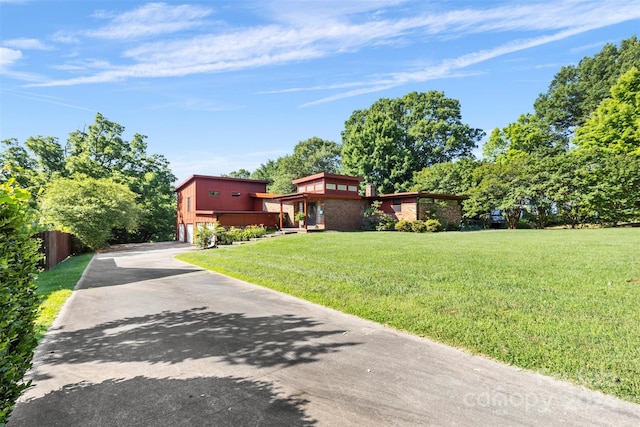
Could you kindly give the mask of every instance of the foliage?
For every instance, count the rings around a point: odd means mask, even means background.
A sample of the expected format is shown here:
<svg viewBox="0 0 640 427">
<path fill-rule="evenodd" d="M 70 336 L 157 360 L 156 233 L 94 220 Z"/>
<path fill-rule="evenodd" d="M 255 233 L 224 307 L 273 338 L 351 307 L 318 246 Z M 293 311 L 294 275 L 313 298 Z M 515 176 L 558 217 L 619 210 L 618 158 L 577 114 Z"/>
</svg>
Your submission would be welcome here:
<svg viewBox="0 0 640 427">
<path fill-rule="evenodd" d="M 116 229 L 112 234 L 113 242 L 138 242 L 154 240 L 172 240 L 175 233 L 175 219 L 176 211 L 173 190 L 173 183 L 176 179 L 169 169 L 169 163 L 164 156 L 156 154 L 147 155 L 146 135 L 135 134 L 130 142 L 123 139 L 124 127 L 108 120 L 98 113 L 93 124 L 89 125 L 87 130 L 78 130 L 71 133 L 65 147 L 60 144 L 56 138 L 39 136 L 28 138 L 22 146 L 14 139 L 2 141 L 5 148 L 0 155 L 0 180 L 6 180 L 9 175 L 14 176 L 21 187 L 28 190 L 36 200 L 49 182 L 58 178 L 66 178 L 76 175 L 82 175 L 97 179 L 108 178 L 125 185 L 135 193 L 142 213 L 136 230 L 126 229 Z"/>
<path fill-rule="evenodd" d="M 442 224 L 436 219 L 428 219 L 425 223 L 426 231 L 431 232 L 437 232 L 442 230 Z"/>
<path fill-rule="evenodd" d="M 566 151 L 566 140 L 553 133 L 547 124 L 535 115 L 529 114 L 525 114 L 520 116 L 516 122 L 508 125 L 501 130 L 495 128 L 489 139 L 483 147 L 483 155 L 490 160 L 495 161 L 513 152 L 520 152 L 532 155 L 537 157 L 541 157 L 558 154 Z"/>
<path fill-rule="evenodd" d="M 29 204 L 30 194 L 25 190 L 18 188 L 14 180 L 10 179 L 0 185 L 0 360 L 0 425 L 4 425 L 15 401 L 24 389 L 30 386 L 30 382 L 21 382 L 25 373 L 29 369 L 34 348 L 37 344 L 34 327 L 39 302 L 34 281 L 40 256 L 38 252 L 39 242 L 31 237 L 34 231 L 33 226 L 36 216 Z"/>
<path fill-rule="evenodd" d="M 136 228 L 140 214 L 139 208 L 136 204 L 136 195 L 125 185 L 108 178 L 99 179 L 80 176 L 72 178 L 58 178 L 48 184 L 41 200 L 41 210 L 44 221 L 60 231 L 64 231 L 74 234 L 88 247 L 95 250 L 107 246 L 112 229 L 121 229 L 132 230 Z"/>
<path fill-rule="evenodd" d="M 233 227 L 226 228 L 217 223 L 216 224 L 215 229 L 216 243 L 219 245 L 229 245 L 237 241 L 248 241 L 248 240 L 262 237 L 267 234 L 266 228 L 262 225 L 252 225 L 244 227 L 245 228 Z"/>
<path fill-rule="evenodd" d="M 427 227 L 424 221 L 420 220 L 416 220 L 411 223 L 411 228 L 413 232 L 419 233 L 423 233 L 427 231 Z"/>
<path fill-rule="evenodd" d="M 611 98 L 605 99 L 585 122 L 584 126 L 577 130 L 577 135 L 573 142 L 582 149 L 587 150 L 597 148 L 612 154 L 640 154 L 640 69 L 633 68 L 621 76 L 617 83 L 611 88 Z"/>
<path fill-rule="evenodd" d="M 316 137 L 312 137 L 296 145 L 292 154 L 273 160 L 269 160 L 266 164 L 262 164 L 250 177 L 257 179 L 270 180 L 269 191 L 273 193 L 288 194 L 296 191 L 296 186 L 291 183 L 295 179 L 323 172 L 330 173 L 337 173 L 340 169 L 340 156 L 341 148 L 337 143 Z"/>
<path fill-rule="evenodd" d="M 394 230 L 397 221 L 390 215 L 383 212 L 381 216 L 378 218 L 378 222 L 375 226 L 375 231 L 390 231 Z"/>
<path fill-rule="evenodd" d="M 452 162 L 439 163 L 415 173 L 413 179 L 415 183 L 411 191 L 422 191 L 434 193 L 455 194 L 466 194 L 474 184 L 473 175 L 473 171 L 482 163 L 470 158 L 467 158 Z"/>
<path fill-rule="evenodd" d="M 242 168 L 237 171 L 233 171 L 231 172 L 227 175 L 224 174 L 220 176 L 226 176 L 234 178 L 241 178 L 246 179 L 250 178 L 251 174 L 250 170 L 244 169 Z"/>
<path fill-rule="evenodd" d="M 39 273 L 35 282 L 37 286 L 37 294 L 43 299 L 39 307 L 38 316 L 35 322 L 37 330 L 37 338 L 39 341 L 51 325 L 67 299 L 71 295 L 73 290 L 94 254 L 84 254 L 70 257 L 57 265 L 53 269 L 42 271 Z"/>
<path fill-rule="evenodd" d="M 379 200 L 373 200 L 370 204 L 364 211 L 361 226 L 362 230 L 390 231 L 394 231 L 396 222 L 397 222 L 393 216 L 386 213 L 380 209 L 382 202 Z"/>
<path fill-rule="evenodd" d="M 411 222 L 407 220 L 399 220 L 395 225 L 395 229 L 396 231 L 405 232 L 409 232 L 413 231 Z"/>
<path fill-rule="evenodd" d="M 271 239 L 259 245 L 245 245 L 228 250 L 184 253 L 179 258 L 216 271 L 415 334 L 427 337 L 522 368 L 548 375 L 640 403 L 640 322 L 638 318 L 640 266 L 636 258 L 640 250 L 640 228 L 617 228 L 545 231 L 527 230 L 463 233 L 409 234 L 385 233 L 316 233 Z"/>
<path fill-rule="evenodd" d="M 469 191 L 470 199 L 464 202 L 466 218 L 486 218 L 495 210 L 501 210 L 509 229 L 515 229 L 522 213 L 525 209 L 528 193 L 528 186 L 526 168 L 528 157 L 523 155 L 509 158 L 505 162 L 487 163 L 478 168 L 474 173 L 477 184 Z"/>
<path fill-rule="evenodd" d="M 214 237 L 215 237 L 213 228 L 206 226 L 198 226 L 195 233 L 194 240 L 196 247 L 202 249 L 206 249 L 212 246 L 214 242 Z"/>
<path fill-rule="evenodd" d="M 306 215 L 303 211 L 299 211 L 295 213 L 294 217 L 295 221 L 296 221 L 300 222 L 305 220 L 306 219 Z"/>
<path fill-rule="evenodd" d="M 572 136 L 575 129 L 583 125 L 604 99 L 610 97 L 610 90 L 624 73 L 634 67 L 640 69 L 640 41 L 634 36 L 621 42 L 619 48 L 611 44 L 605 45 L 602 50 L 592 57 L 584 57 L 577 66 L 565 66 L 555 75 L 547 92 L 540 95 L 534 104 L 536 115 L 553 129 L 558 134 L 566 138 Z"/>
<path fill-rule="evenodd" d="M 459 101 L 445 97 L 443 92 L 432 91 L 425 93 L 412 92 L 400 98 L 392 99 L 383 98 L 377 101 L 367 110 L 355 110 L 345 124 L 345 128 L 342 133 L 342 165 L 344 173 L 365 177 L 365 182 L 375 185 L 379 193 L 388 193 L 396 191 L 406 191 L 412 186 L 414 173 L 436 164 L 473 156 L 472 151 L 484 134 L 481 129 L 474 129 L 462 123 Z"/>
</svg>

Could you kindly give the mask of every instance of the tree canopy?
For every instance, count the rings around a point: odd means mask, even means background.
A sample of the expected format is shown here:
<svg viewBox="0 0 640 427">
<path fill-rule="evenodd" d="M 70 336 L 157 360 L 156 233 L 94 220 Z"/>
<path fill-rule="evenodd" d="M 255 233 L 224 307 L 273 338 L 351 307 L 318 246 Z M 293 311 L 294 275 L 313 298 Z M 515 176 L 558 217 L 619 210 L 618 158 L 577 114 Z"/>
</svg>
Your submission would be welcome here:
<svg viewBox="0 0 640 427">
<path fill-rule="evenodd" d="M 413 174 L 427 167 L 461 158 L 472 157 L 472 151 L 484 135 L 482 129 L 476 129 L 462 123 L 459 101 L 445 97 L 443 92 L 431 91 L 424 93 L 412 92 L 400 98 L 392 99 L 383 98 L 377 101 L 368 109 L 355 111 L 345 123 L 345 128 L 342 133 L 342 168 L 344 173 L 365 177 L 366 183 L 374 184 L 379 192 L 407 191 L 413 184 Z"/>
<path fill-rule="evenodd" d="M 130 142 L 123 138 L 125 128 L 120 124 L 110 121 L 98 113 L 93 123 L 83 130 L 77 130 L 71 133 L 64 148 L 56 138 L 39 136 L 28 138 L 23 145 L 13 138 L 1 142 L 6 147 L 0 155 L 0 179 L 5 180 L 13 176 L 21 187 L 27 189 L 33 196 L 34 202 L 50 182 L 58 178 L 68 178 L 76 176 L 84 176 L 97 179 L 110 179 L 125 186 L 136 194 L 136 201 L 144 214 L 139 218 L 137 230 L 127 229 L 115 230 L 112 234 L 112 241 L 120 243 L 125 242 L 173 239 L 175 231 L 175 201 L 173 193 L 173 183 L 176 179 L 169 167 L 169 161 L 161 154 L 147 154 L 146 136 L 135 133 Z"/>
<path fill-rule="evenodd" d="M 112 230 L 116 229 L 133 230 L 137 228 L 141 211 L 136 202 L 136 195 L 124 184 L 118 183 L 110 178 L 94 178 L 78 174 L 71 178 L 58 178 L 49 183 L 41 199 L 41 213 L 44 221 L 58 230 L 72 233 L 91 249 L 96 250 L 106 246 L 112 235 Z"/>
<path fill-rule="evenodd" d="M 285 194 L 295 192 L 296 187 L 290 182 L 295 179 L 323 172 L 330 173 L 338 173 L 340 169 L 340 159 L 341 147 L 337 143 L 316 137 L 312 137 L 306 140 L 301 141 L 295 146 L 292 154 L 281 157 L 276 160 L 270 160 L 251 174 L 251 178 L 270 180 L 269 192 Z"/>
</svg>

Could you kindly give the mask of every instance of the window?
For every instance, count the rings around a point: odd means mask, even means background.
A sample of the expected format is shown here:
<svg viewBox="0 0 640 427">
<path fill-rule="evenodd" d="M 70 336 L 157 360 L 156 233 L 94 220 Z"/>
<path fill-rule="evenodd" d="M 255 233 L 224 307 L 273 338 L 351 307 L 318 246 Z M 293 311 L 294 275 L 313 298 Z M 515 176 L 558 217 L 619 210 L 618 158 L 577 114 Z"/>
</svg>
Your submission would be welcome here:
<svg viewBox="0 0 640 427">
<path fill-rule="evenodd" d="M 337 189 L 341 191 L 347 191 L 347 186 L 343 184 L 338 184 Z"/>
<path fill-rule="evenodd" d="M 209 196 L 213 196 L 216 197 L 220 195 L 219 191 L 210 191 L 208 192 Z"/>
<path fill-rule="evenodd" d="M 400 199 L 393 199 L 392 202 L 392 208 L 394 212 L 401 212 L 402 210 L 402 200 Z"/>
<path fill-rule="evenodd" d="M 232 192 L 232 197 L 240 197 L 241 195 L 241 193 L 239 192 Z"/>
<path fill-rule="evenodd" d="M 187 197 L 187 212 L 190 212 L 191 210 L 191 197 Z"/>
<path fill-rule="evenodd" d="M 318 191 L 322 191 L 323 187 L 323 185 L 321 184 L 316 184 L 315 186 L 315 190 Z"/>
<path fill-rule="evenodd" d="M 314 190 L 314 186 L 312 185 L 307 185 L 306 190 L 308 192 L 312 192 Z"/>
<path fill-rule="evenodd" d="M 348 191 L 353 192 L 357 192 L 358 190 L 357 186 L 350 185 L 348 188 Z"/>
<path fill-rule="evenodd" d="M 336 190 L 336 184 L 331 183 L 327 183 L 326 185 L 326 189 L 329 190 Z"/>
</svg>

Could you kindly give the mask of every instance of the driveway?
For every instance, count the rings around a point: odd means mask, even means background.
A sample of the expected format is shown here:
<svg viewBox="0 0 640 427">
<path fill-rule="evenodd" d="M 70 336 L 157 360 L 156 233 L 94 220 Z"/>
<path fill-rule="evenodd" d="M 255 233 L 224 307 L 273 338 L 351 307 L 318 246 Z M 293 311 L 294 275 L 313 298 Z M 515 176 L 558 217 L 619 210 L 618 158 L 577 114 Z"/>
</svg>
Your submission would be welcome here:
<svg viewBox="0 0 640 427">
<path fill-rule="evenodd" d="M 193 248 L 176 242 L 131 247 L 122 251 L 97 254 L 38 349 L 30 375 L 35 385 L 26 392 L 15 409 L 8 426 L 240 426 L 357 425 L 368 426 L 459 425 L 583 425 L 640 426 L 640 406 L 476 356 L 428 340 L 406 334 L 241 281 L 202 270 L 174 259 L 176 254 Z"/>
</svg>

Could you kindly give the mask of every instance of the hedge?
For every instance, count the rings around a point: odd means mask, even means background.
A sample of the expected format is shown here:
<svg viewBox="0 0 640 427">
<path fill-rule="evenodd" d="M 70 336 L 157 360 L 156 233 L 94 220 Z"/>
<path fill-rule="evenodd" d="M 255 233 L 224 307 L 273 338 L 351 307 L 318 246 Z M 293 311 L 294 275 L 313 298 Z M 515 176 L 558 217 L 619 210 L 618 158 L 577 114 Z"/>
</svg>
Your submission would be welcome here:
<svg viewBox="0 0 640 427">
<path fill-rule="evenodd" d="M 32 237 L 35 212 L 29 205 L 30 194 L 26 191 L 16 187 L 13 180 L 0 184 L 0 284 L 0 358 L 0 425 L 5 425 L 15 402 L 25 388 L 30 387 L 30 382 L 23 382 L 24 373 L 30 368 L 34 350 L 37 344 L 34 324 L 40 300 L 36 293 L 35 280 L 39 258 L 39 241 Z"/>
</svg>

